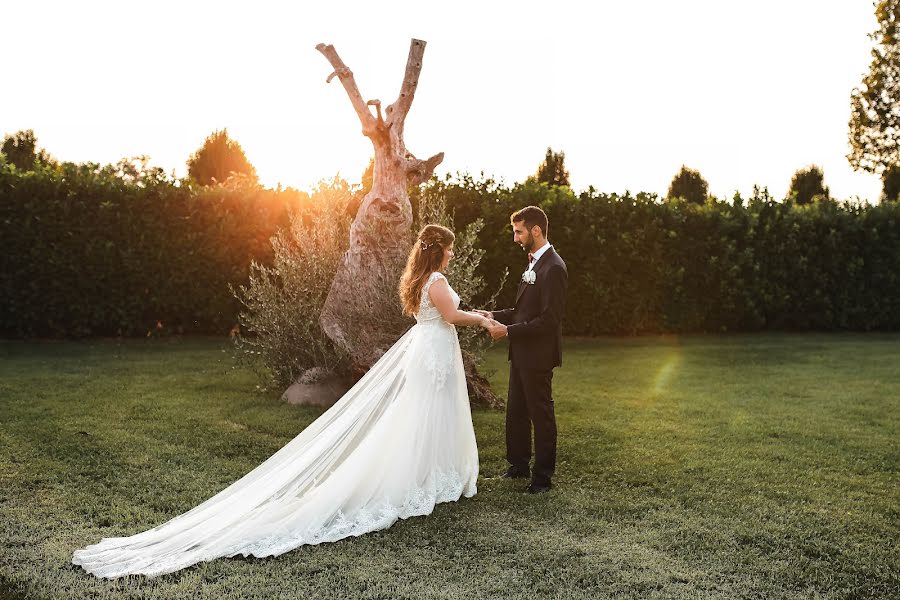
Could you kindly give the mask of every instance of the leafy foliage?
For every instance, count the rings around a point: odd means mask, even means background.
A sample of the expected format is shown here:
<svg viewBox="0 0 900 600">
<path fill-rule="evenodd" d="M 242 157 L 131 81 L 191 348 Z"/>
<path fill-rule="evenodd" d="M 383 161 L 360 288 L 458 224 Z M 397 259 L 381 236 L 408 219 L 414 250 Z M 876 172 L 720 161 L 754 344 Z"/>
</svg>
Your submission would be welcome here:
<svg viewBox="0 0 900 600">
<path fill-rule="evenodd" d="M 208 136 L 201 147 L 188 159 L 187 164 L 189 177 L 201 185 L 206 186 L 226 182 L 228 178 L 236 174 L 244 176 L 254 183 L 256 180 L 255 168 L 251 165 L 239 143 L 229 137 L 226 129 L 214 132 Z"/>
<path fill-rule="evenodd" d="M 880 174 L 892 166 L 900 165 L 900 0 L 878 0 L 875 10 L 879 28 L 869 36 L 875 43 L 872 52 L 872 60 L 869 71 L 864 77 L 860 86 L 851 92 L 851 115 L 849 123 L 849 141 L 851 150 L 847 158 L 854 169 Z"/>
<path fill-rule="evenodd" d="M 309 200 L 307 195 L 293 190 L 265 190 L 237 178 L 225 185 L 197 188 L 167 178 L 164 173 L 137 160 L 126 160 L 114 165 L 63 163 L 54 167 L 43 165 L 26 174 L 9 165 L 0 165 L 0 305 L 0 334 L 18 336 L 140 335 L 159 332 L 227 332 L 234 324 L 239 305 L 228 291 L 228 284 L 246 281 L 251 259 L 271 263 L 270 238 L 287 219 L 289 207 Z"/>
<path fill-rule="evenodd" d="M 900 277 L 895 266 L 900 260 L 900 203 L 866 204 L 827 202 L 806 206 L 775 201 L 766 190 L 756 189 L 748 200 L 737 196 L 730 203 L 714 199 L 703 205 L 681 202 L 661 202 L 653 194 L 617 195 L 587 192 L 577 196 L 566 188 L 550 188 L 532 182 L 505 188 L 491 181 L 462 176 L 457 180 L 431 183 L 441 186 L 458 229 L 478 217 L 485 221 L 477 244 L 487 252 L 477 271 L 493 290 L 504 267 L 511 267 L 513 274 L 497 297 L 500 307 L 513 306 L 518 268 L 526 268 L 521 249 L 513 244 L 508 215 L 530 203 L 542 207 L 549 217 L 549 239 L 570 267 L 564 332 L 574 335 L 626 334 L 655 332 L 793 330 L 873 329 L 894 330 L 900 328 Z M 488 299 L 475 296 L 475 305 Z"/>
<path fill-rule="evenodd" d="M 462 175 L 433 181 L 410 194 L 416 215 L 452 224 L 460 237 L 450 277 L 467 307 L 485 307 L 494 296 L 499 309 L 514 305 L 517 274 L 526 267 L 524 253 L 512 242 L 509 214 L 525 205 L 540 205 L 550 217 L 549 238 L 571 268 L 564 332 L 581 335 L 703 331 L 812 330 L 900 330 L 900 202 L 884 202 L 876 206 L 844 202 L 820 202 L 809 205 L 775 201 L 764 189 L 728 202 L 712 198 L 704 205 L 662 201 L 651 194 L 617 195 L 590 191 L 577 195 L 569 188 L 529 181 L 509 187 L 488 179 Z M 309 209 L 310 196 L 293 190 L 264 190 L 241 178 L 210 188 L 182 184 L 138 158 L 107 166 L 62 164 L 23 172 L 0 159 L 0 334 L 10 336 L 140 335 L 170 331 L 224 333 L 234 326 L 242 306 L 227 287 L 247 285 L 251 261 L 270 268 L 275 261 L 271 236 L 290 225 L 290 211 Z M 384 306 L 396 300 L 396 282 L 384 281 Z M 337 208 L 330 220 L 346 224 L 353 212 Z"/>
<path fill-rule="evenodd" d="M 882 175 L 883 186 L 882 197 L 882 201 L 900 201 L 900 166 L 893 165 L 886 169 Z"/>
<path fill-rule="evenodd" d="M 238 355 L 257 370 L 267 384 L 286 388 L 311 368 L 318 367 L 330 372 L 342 371 L 347 365 L 347 357 L 321 329 L 319 317 L 341 257 L 349 245 L 348 231 L 351 220 L 346 210 L 354 194 L 346 182 L 336 180 L 328 184 L 320 184 L 309 201 L 290 214 L 290 226 L 279 230 L 271 239 L 274 258 L 272 267 L 253 261 L 250 268 L 249 283 L 232 290 L 244 307 L 239 316 L 242 329 L 251 335 L 237 337 Z"/>
<path fill-rule="evenodd" d="M 532 180 L 552 186 L 570 186 L 570 177 L 569 173 L 565 168 L 565 152 L 555 152 L 548 146 L 544 160 L 541 164 Z"/>
<path fill-rule="evenodd" d="M 673 179 L 670 185 L 667 195 L 667 200 L 683 199 L 694 204 L 703 204 L 707 201 L 708 193 L 708 184 L 698 171 L 683 166 Z"/>
<path fill-rule="evenodd" d="M 252 263 L 248 286 L 240 286 L 234 293 L 245 309 L 240 314 L 241 327 L 248 335 L 236 339 L 240 356 L 260 374 L 268 385 L 284 387 L 313 372 L 352 375 L 348 358 L 322 330 L 319 317 L 340 260 L 348 248 L 351 217 L 347 209 L 359 193 L 339 179 L 320 185 L 307 202 L 292 214 L 290 227 L 280 230 L 272 239 L 274 258 L 272 266 Z M 463 305 L 470 306 L 472 298 L 485 291 L 485 280 L 475 272 L 485 251 L 477 247 L 477 235 L 482 223 L 476 220 L 457 232 L 455 255 L 447 274 Z M 378 292 L 373 304 L 381 308 L 359 316 L 355 321 L 363 328 L 370 320 L 399 319 L 398 329 L 412 325 L 412 320 L 402 317 L 397 292 L 398 273 L 396 278 L 375 286 Z M 425 194 L 416 198 L 417 212 L 414 230 L 428 223 L 440 223 L 452 228 L 454 223 L 447 213 L 439 185 L 431 186 Z M 459 332 L 461 344 L 469 360 L 478 365 L 490 338 L 473 328 L 461 328 Z"/>
<path fill-rule="evenodd" d="M 34 169 L 36 165 L 49 165 L 54 162 L 46 150 L 37 148 L 37 139 L 32 129 L 17 132 L 13 134 L 4 136 L 4 140 L 0 151 L 6 157 L 6 161 L 22 171 L 29 171 Z"/>
<path fill-rule="evenodd" d="M 797 204 L 804 205 L 809 204 L 817 200 L 829 199 L 829 190 L 824 184 L 824 175 L 822 169 L 815 165 L 813 165 L 799 170 L 793 175 L 789 189 L 788 196 L 794 198 Z"/>
</svg>

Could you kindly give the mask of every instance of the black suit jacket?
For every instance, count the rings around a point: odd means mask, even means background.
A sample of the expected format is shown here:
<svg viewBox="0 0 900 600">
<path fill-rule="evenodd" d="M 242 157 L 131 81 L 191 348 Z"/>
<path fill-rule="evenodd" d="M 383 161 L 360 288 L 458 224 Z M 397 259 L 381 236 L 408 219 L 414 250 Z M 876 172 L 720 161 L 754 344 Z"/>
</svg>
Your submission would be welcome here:
<svg viewBox="0 0 900 600">
<path fill-rule="evenodd" d="M 551 246 L 534 265 L 535 284 L 528 284 L 520 281 L 515 308 L 493 311 L 493 318 L 506 325 L 509 339 L 509 359 L 518 367 L 549 370 L 562 364 L 562 339 L 561 326 L 564 313 L 567 282 L 567 269 L 563 260 Z"/>
</svg>

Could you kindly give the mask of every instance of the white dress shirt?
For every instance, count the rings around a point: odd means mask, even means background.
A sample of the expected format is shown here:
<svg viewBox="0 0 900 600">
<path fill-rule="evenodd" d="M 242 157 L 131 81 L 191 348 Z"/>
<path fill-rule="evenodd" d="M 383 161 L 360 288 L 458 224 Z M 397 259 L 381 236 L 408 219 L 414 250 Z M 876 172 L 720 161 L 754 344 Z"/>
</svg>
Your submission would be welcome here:
<svg viewBox="0 0 900 600">
<path fill-rule="evenodd" d="M 552 247 L 552 244 L 547 243 L 535 252 L 532 253 L 533 259 L 529 264 L 526 272 L 532 271 L 534 267 L 540 258 L 546 251 Z"/>
</svg>

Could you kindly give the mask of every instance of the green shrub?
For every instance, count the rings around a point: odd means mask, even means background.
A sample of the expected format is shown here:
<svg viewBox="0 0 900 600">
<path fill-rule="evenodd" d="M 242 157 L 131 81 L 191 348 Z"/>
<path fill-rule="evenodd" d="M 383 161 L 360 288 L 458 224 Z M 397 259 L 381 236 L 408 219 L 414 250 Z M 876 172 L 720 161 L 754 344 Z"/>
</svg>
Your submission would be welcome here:
<svg viewBox="0 0 900 600">
<path fill-rule="evenodd" d="M 348 207 L 355 202 L 356 192 L 343 181 L 336 180 L 328 184 L 322 184 L 314 191 L 309 202 L 292 214 L 290 227 L 280 230 L 272 239 L 274 261 L 271 267 L 256 263 L 252 264 L 248 285 L 233 290 L 245 309 L 240 313 L 241 328 L 247 334 L 236 339 L 238 355 L 261 375 L 265 385 L 283 388 L 302 378 L 312 380 L 325 374 L 356 376 L 345 353 L 329 339 L 320 325 L 319 317 L 341 258 L 349 244 L 349 230 L 352 219 Z M 447 275 L 454 289 L 459 293 L 462 307 L 470 306 L 472 298 L 486 290 L 484 280 L 476 272 L 484 251 L 477 247 L 477 235 L 481 225 L 478 219 L 457 232 L 454 260 L 450 264 Z M 371 303 L 384 309 L 376 313 L 359 316 L 360 328 L 372 320 L 399 319 L 396 329 L 412 326 L 413 320 L 402 315 L 397 291 L 400 273 L 376 287 L 378 291 Z M 452 228 L 439 188 L 432 187 L 422 196 L 416 197 L 415 231 L 427 223 L 440 223 Z M 478 328 L 459 328 L 460 341 L 467 359 L 477 366 L 489 343 L 489 338 Z"/>
<path fill-rule="evenodd" d="M 330 184 L 320 184 L 311 197 L 311 201 L 290 214 L 290 226 L 279 230 L 271 239 L 274 257 L 271 267 L 254 261 L 251 266 L 248 284 L 231 290 L 243 306 L 238 319 L 245 334 L 237 337 L 237 350 L 244 363 L 254 367 L 267 386 L 287 387 L 310 369 L 318 366 L 326 372 L 344 372 L 348 363 L 346 354 L 327 337 L 319 323 L 319 317 L 341 258 L 349 245 L 348 233 L 351 220 L 346 210 L 354 194 L 346 182 L 336 180 Z"/>
</svg>

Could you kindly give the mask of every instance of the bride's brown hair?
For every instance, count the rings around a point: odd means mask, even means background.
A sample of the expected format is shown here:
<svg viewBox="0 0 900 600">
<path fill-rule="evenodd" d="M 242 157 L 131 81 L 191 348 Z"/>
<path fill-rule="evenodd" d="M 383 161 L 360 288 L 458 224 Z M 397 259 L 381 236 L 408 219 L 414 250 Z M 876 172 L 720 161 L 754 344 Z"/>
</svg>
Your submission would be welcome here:
<svg viewBox="0 0 900 600">
<path fill-rule="evenodd" d="M 415 316 L 419 309 L 423 287 L 432 273 L 439 270 L 443 261 L 444 250 L 454 242 L 455 234 L 447 228 L 437 224 L 427 224 L 419 233 L 410 251 L 405 270 L 400 280 L 399 293 L 404 314 L 408 316 Z"/>
</svg>

